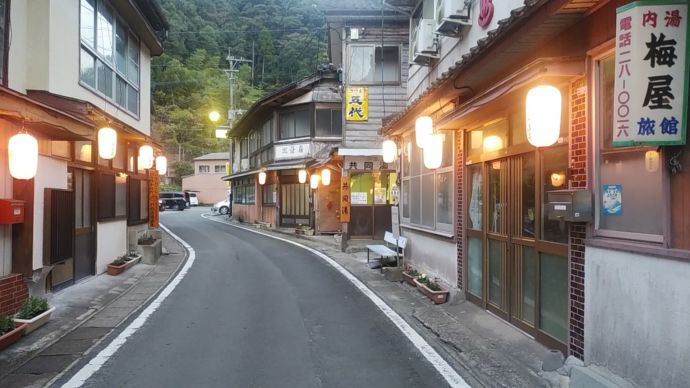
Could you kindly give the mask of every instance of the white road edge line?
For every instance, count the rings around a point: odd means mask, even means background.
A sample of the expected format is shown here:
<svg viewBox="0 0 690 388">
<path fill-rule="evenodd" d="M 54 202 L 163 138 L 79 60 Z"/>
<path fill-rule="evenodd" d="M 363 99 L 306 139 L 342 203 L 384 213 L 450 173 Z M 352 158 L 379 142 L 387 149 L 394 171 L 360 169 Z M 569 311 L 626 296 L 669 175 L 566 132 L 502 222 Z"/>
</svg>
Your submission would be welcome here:
<svg viewBox="0 0 690 388">
<path fill-rule="evenodd" d="M 321 258 L 339 272 L 367 297 L 384 313 L 441 375 L 452 388 L 470 388 L 470 386 L 426 341 L 423 337 L 419 334 L 398 314 L 393 310 L 378 296 L 362 282 L 341 265 L 325 254 L 307 246 L 290 240 L 265 233 L 249 228 L 224 222 L 207 217 L 204 213 L 200 217 L 216 222 L 252 232 L 291 244 L 307 250 Z"/>
<path fill-rule="evenodd" d="M 128 339 L 132 335 L 141 328 L 148 319 L 171 293 L 185 276 L 195 261 L 195 251 L 190 245 L 161 224 L 160 227 L 163 229 L 181 244 L 189 253 L 187 261 L 180 271 L 175 277 L 151 303 L 114 339 L 85 365 L 68 381 L 61 386 L 64 388 L 76 388 L 80 387 L 107 362 Z"/>
</svg>

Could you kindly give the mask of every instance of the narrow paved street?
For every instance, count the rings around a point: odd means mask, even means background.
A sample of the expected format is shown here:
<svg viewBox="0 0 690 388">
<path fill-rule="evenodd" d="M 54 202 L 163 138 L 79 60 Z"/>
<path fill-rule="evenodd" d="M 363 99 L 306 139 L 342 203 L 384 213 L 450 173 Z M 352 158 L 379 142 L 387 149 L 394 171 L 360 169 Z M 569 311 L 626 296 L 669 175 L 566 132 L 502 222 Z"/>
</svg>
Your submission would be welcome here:
<svg viewBox="0 0 690 388">
<path fill-rule="evenodd" d="M 189 273 L 141 329 L 134 334 L 85 385 L 96 387 L 320 387 L 446 387 L 445 381 L 381 312 L 343 277 L 317 257 L 297 247 L 249 232 L 203 219 L 199 208 L 180 212 L 161 213 L 161 222 L 196 249 L 196 260 Z"/>
</svg>

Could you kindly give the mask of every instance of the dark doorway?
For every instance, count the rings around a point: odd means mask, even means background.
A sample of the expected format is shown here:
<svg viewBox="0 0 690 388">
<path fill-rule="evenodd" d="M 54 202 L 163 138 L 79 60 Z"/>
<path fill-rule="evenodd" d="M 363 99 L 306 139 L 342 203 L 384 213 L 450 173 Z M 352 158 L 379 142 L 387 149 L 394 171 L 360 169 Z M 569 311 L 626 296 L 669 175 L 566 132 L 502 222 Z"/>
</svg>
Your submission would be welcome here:
<svg viewBox="0 0 690 388">
<path fill-rule="evenodd" d="M 94 274 L 94 263 L 95 259 L 94 240 L 94 229 L 92 201 L 93 185 L 93 173 L 89 171 L 78 169 L 73 169 L 74 217 L 74 279 L 75 281 Z"/>
</svg>

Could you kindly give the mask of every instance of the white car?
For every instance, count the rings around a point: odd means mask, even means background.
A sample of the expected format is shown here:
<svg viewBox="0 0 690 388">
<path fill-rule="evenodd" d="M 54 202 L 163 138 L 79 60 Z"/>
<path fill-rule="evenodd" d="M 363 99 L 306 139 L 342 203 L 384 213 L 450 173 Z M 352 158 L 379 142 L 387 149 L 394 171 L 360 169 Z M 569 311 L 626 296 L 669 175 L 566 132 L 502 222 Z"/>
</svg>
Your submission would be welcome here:
<svg viewBox="0 0 690 388">
<path fill-rule="evenodd" d="M 212 206 L 211 211 L 214 213 L 218 213 L 224 215 L 225 215 L 229 214 L 230 210 L 230 205 L 229 201 L 226 199 L 216 203 Z"/>
<path fill-rule="evenodd" d="M 189 197 L 189 205 L 192 206 L 198 206 L 199 204 L 198 198 L 196 193 L 190 192 L 188 193 Z"/>
</svg>

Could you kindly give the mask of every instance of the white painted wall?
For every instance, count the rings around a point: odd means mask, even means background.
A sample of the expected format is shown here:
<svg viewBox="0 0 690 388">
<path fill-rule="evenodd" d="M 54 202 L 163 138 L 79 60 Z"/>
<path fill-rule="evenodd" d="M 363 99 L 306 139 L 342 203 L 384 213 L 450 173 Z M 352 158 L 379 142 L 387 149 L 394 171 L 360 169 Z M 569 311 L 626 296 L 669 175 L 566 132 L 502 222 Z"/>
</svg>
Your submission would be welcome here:
<svg viewBox="0 0 690 388">
<path fill-rule="evenodd" d="M 402 235 L 408 238 L 408 244 L 406 248 L 405 255 L 406 263 L 421 272 L 425 272 L 432 277 L 437 277 L 447 284 L 453 287 L 457 287 L 457 254 L 456 245 L 453 239 L 435 235 L 402 227 Z"/>
<path fill-rule="evenodd" d="M 12 178 L 9 173 L 8 166 L 7 145 L 10 134 L 9 131 L 2 130 L 0 133 L 0 198 L 12 198 L 13 190 Z M 0 277 L 4 276 L 12 272 L 12 225 L 0 225 Z M 1 124 L 6 122 L 0 121 Z"/>
<path fill-rule="evenodd" d="M 493 17 L 489 25 L 485 28 L 480 27 L 477 23 L 479 11 L 480 1 L 472 1 L 471 16 L 474 24 L 465 34 L 462 40 L 451 37 L 440 37 L 440 57 L 433 67 L 419 66 L 412 63 L 409 69 L 409 78 L 407 86 L 408 101 L 414 101 L 437 79 L 460 59 L 461 57 L 469 52 L 470 48 L 476 46 L 476 42 L 480 39 L 486 37 L 488 32 L 496 28 L 499 20 L 509 17 L 511 10 L 524 6 L 524 0 L 502 0 L 493 2 L 495 8 Z M 424 0 L 425 2 L 430 1 L 435 3 L 436 0 Z"/>
<path fill-rule="evenodd" d="M 106 271 L 107 265 L 119 256 L 124 255 L 127 251 L 127 220 L 120 220 L 122 221 L 102 222 L 97 222 L 97 247 L 96 270 L 97 274 Z"/>
<path fill-rule="evenodd" d="M 90 102 L 130 126 L 145 134 L 150 134 L 150 91 L 151 87 L 150 76 L 150 50 L 142 43 L 140 49 L 140 114 L 137 119 L 79 84 L 79 55 L 80 50 L 79 25 L 79 0 L 24 0 L 11 2 L 11 41 L 9 53 L 8 75 L 9 87 L 23 93 L 28 89 L 46 90 L 56 94 Z"/>
<path fill-rule="evenodd" d="M 44 192 L 44 188 L 63 189 L 67 189 L 67 178 L 68 166 L 66 161 L 45 156 L 39 154 L 38 163 L 37 174 L 35 178 L 34 193 L 34 229 L 32 270 L 43 268 L 43 240 L 44 210 L 45 205 Z"/>
<path fill-rule="evenodd" d="M 690 263 L 677 260 L 591 247 L 587 246 L 585 253 L 585 362 L 605 367 L 617 375 L 630 379 L 640 387 L 690 387 Z"/>
</svg>

